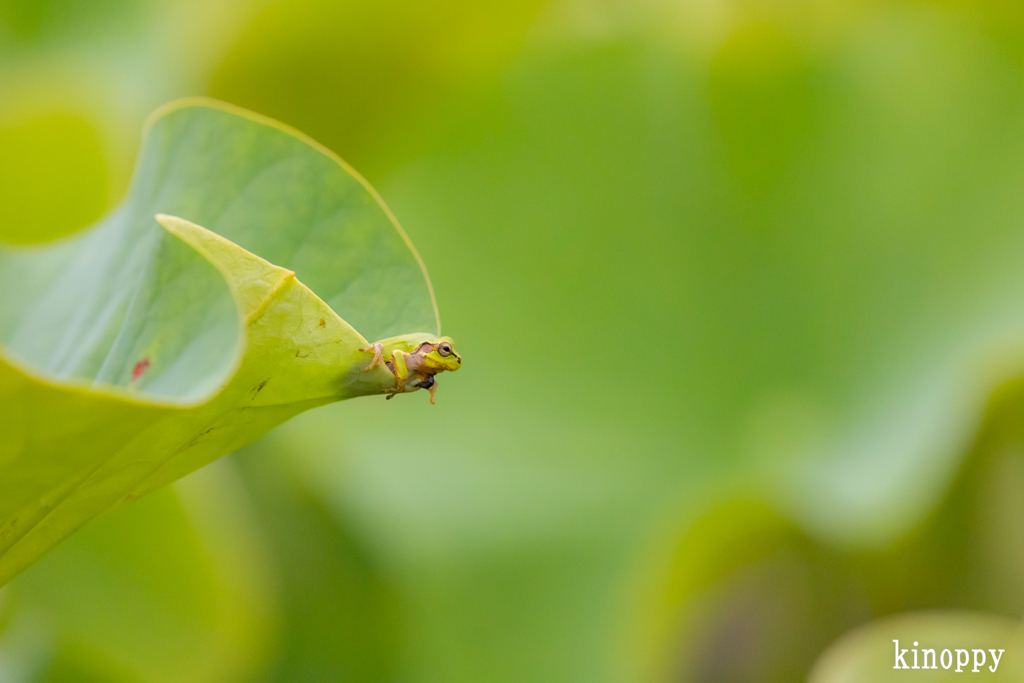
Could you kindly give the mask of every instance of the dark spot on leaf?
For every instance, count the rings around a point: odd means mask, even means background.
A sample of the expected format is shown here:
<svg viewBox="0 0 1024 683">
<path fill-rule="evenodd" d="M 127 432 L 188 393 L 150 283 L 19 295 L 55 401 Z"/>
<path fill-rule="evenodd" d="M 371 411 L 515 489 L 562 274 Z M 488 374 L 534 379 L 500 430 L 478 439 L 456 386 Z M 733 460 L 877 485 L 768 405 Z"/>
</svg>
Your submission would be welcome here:
<svg viewBox="0 0 1024 683">
<path fill-rule="evenodd" d="M 254 390 L 255 394 L 253 398 L 260 393 L 260 392 L 267 384 L 269 380 L 270 379 L 262 381 L 256 388 L 255 386 Z"/>
<path fill-rule="evenodd" d="M 305 358 L 309 356 L 309 352 L 310 351 L 301 349 L 296 351 L 295 356 L 295 357 L 300 358 Z"/>
<path fill-rule="evenodd" d="M 145 357 L 134 366 L 131 377 L 131 381 L 135 381 L 139 379 L 151 365 L 149 358 Z"/>
<path fill-rule="evenodd" d="M 326 327 L 326 322 L 324 318 L 321 318 L 319 321 L 319 326 L 322 327 Z"/>
</svg>

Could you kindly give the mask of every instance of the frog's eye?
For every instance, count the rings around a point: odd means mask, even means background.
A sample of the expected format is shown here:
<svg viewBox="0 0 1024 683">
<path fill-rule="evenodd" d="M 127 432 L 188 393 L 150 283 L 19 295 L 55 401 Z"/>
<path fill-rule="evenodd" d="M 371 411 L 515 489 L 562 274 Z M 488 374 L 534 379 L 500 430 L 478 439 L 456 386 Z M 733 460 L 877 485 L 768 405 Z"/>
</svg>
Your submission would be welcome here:
<svg viewBox="0 0 1024 683">
<path fill-rule="evenodd" d="M 438 352 L 442 357 L 446 357 L 451 355 L 452 351 L 451 346 L 447 343 L 443 343 L 438 346 Z"/>
</svg>

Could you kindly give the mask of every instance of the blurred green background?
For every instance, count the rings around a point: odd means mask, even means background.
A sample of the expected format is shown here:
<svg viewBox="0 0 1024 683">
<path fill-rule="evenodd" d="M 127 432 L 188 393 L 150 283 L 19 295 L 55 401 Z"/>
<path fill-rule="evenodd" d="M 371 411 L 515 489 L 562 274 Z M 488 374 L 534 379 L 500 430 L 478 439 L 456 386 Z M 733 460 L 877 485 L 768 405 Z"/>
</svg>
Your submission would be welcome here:
<svg viewBox="0 0 1024 683">
<path fill-rule="evenodd" d="M 0 0 L 0 241 L 31 244 L 82 229 L 118 203 L 126 190 L 146 114 L 174 97 L 204 93 L 294 125 L 341 155 L 373 182 L 402 222 L 432 273 L 444 328 L 467 359 L 463 372 L 442 379 L 435 408 L 419 394 L 399 400 L 361 399 L 306 413 L 238 453 L 86 527 L 0 593 L 0 681 L 171 682 L 270 681 L 463 682 L 779 682 L 805 679 L 828 646 L 856 628 L 879 629 L 880 668 L 861 680 L 882 680 L 892 646 L 883 617 L 946 609 L 951 630 L 1002 629 L 1013 643 L 1024 606 L 1024 366 L 1024 9 L 1011 0 L 777 0 L 528 0 L 514 3 L 288 0 Z M 814 681 L 847 681 L 820 664 Z M 1011 646 L 1006 661 L 1024 662 L 1024 647 Z"/>
</svg>

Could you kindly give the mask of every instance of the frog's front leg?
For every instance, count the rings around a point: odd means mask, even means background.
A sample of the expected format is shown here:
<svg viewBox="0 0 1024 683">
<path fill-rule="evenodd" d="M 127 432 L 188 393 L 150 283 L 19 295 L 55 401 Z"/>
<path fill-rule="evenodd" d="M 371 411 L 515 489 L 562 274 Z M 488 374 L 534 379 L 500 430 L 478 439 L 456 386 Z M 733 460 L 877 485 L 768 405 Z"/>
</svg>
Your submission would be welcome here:
<svg viewBox="0 0 1024 683">
<path fill-rule="evenodd" d="M 383 343 L 377 342 L 365 348 L 360 348 L 359 351 L 364 352 L 373 352 L 374 356 L 370 363 L 365 370 L 365 372 L 369 372 L 379 366 L 383 359 Z"/>
<path fill-rule="evenodd" d="M 405 358 L 407 353 L 395 349 L 392 353 L 392 366 L 396 381 L 396 387 L 393 393 L 387 397 L 389 399 L 398 393 L 403 393 L 405 390 L 405 385 L 410 373 Z"/>
</svg>

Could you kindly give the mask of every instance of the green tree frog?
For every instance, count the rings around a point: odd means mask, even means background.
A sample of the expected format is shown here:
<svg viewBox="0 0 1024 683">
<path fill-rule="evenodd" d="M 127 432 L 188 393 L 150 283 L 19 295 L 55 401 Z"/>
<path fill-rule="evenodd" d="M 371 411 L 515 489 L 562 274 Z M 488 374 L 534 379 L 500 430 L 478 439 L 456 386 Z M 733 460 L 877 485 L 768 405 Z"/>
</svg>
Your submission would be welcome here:
<svg viewBox="0 0 1024 683">
<path fill-rule="evenodd" d="M 389 400 L 399 393 L 415 391 L 421 389 L 429 389 L 431 405 L 435 403 L 435 393 L 437 386 L 436 375 L 444 370 L 455 371 L 461 367 L 461 356 L 455 352 L 453 340 L 449 337 L 438 337 L 425 333 L 413 334 L 381 340 L 359 350 L 363 352 L 373 352 L 374 356 L 365 371 L 368 372 L 379 366 L 383 362 L 395 377 L 395 386 L 387 396 Z"/>
</svg>

